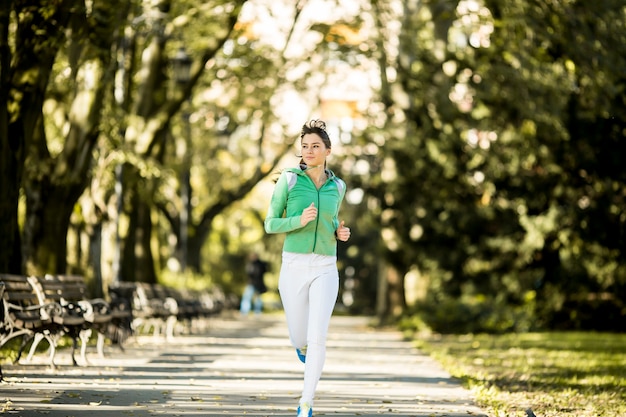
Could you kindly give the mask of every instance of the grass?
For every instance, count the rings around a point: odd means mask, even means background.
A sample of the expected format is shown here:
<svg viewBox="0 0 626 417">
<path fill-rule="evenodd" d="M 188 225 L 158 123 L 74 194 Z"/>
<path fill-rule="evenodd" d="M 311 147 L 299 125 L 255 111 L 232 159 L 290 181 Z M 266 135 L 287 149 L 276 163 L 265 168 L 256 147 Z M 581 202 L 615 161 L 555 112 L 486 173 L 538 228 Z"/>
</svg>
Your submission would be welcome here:
<svg viewBox="0 0 626 417">
<path fill-rule="evenodd" d="M 626 334 L 616 334 L 585 332 L 548 332 L 536 333 L 497 335 L 433 335 L 415 337 L 418 347 L 435 357 L 453 376 L 458 378 L 475 393 L 477 403 L 492 417 L 526 416 L 525 410 L 530 409 L 539 417 L 626 417 Z"/>
<path fill-rule="evenodd" d="M 8 341 L 7 343 L 0 348 L 0 364 L 8 364 L 13 362 L 16 359 L 22 340 L 21 336 Z M 58 339 L 57 350 L 65 348 L 71 348 L 72 344 L 72 340 L 68 337 L 64 336 Z M 41 354 L 48 351 L 49 345 L 46 340 L 42 340 L 36 350 L 36 354 Z M 21 359 L 25 359 L 27 356 L 31 347 L 30 341 L 23 350 Z"/>
</svg>

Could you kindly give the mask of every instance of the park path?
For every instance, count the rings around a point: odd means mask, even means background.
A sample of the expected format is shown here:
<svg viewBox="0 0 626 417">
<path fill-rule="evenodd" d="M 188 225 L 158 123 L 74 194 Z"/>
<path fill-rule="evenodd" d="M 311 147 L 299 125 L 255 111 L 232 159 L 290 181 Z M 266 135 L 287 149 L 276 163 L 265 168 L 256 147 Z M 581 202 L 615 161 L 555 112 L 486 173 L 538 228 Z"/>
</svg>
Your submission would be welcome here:
<svg viewBox="0 0 626 417">
<path fill-rule="evenodd" d="M 200 416 L 294 416 L 301 387 L 303 366 L 288 343 L 286 326 L 282 314 L 245 317 L 226 315 L 210 319 L 206 330 L 193 335 L 180 335 L 170 342 L 148 336 L 132 339 L 123 352 L 114 346 L 107 349 L 105 358 L 97 358 L 95 352 L 88 352 L 89 364 L 73 367 L 66 351 L 58 352 L 55 370 L 35 361 L 44 361 L 43 354 L 28 365 L 3 365 L 6 381 L 0 384 L 0 403 L 4 414 L 25 417 L 56 417 L 79 416 L 97 417 Z M 376 416 L 383 415 L 421 417 L 487 416 L 473 404 L 470 393 L 464 389 L 431 358 L 418 351 L 396 331 L 370 329 L 367 318 L 336 316 L 331 321 L 325 370 L 319 385 L 314 410 L 316 416 Z"/>
</svg>

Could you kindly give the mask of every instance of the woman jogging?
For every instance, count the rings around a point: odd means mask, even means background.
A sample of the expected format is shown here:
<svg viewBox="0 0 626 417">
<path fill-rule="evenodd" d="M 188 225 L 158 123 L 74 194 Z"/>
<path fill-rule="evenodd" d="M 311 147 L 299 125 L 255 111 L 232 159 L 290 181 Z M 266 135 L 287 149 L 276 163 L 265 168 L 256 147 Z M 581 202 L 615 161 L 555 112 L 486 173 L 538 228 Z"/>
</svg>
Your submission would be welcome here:
<svg viewBox="0 0 626 417">
<path fill-rule="evenodd" d="M 338 293 L 339 279 L 337 264 L 337 240 L 348 241 L 351 230 L 338 220 L 338 212 L 346 191 L 345 183 L 326 167 L 326 158 L 331 152 L 331 144 L 324 121 L 313 120 L 303 125 L 301 135 L 301 160 L 298 168 L 284 169 L 276 183 L 265 222 L 266 233 L 287 233 L 283 246 L 282 263 L 279 278 L 279 292 L 284 309 L 291 342 L 300 360 L 305 363 L 303 388 L 297 412 L 297 417 L 311 417 L 315 391 L 322 373 L 326 352 L 326 341 L 329 324 Z"/>
</svg>

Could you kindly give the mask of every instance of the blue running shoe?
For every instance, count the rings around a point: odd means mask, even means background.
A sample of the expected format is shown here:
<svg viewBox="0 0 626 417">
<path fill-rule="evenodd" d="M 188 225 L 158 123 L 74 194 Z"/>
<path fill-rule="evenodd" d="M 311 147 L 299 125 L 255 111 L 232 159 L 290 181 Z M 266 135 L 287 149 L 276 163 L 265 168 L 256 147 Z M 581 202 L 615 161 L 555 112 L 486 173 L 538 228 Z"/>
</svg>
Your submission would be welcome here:
<svg viewBox="0 0 626 417">
<path fill-rule="evenodd" d="M 312 409 L 309 403 L 303 403 L 299 405 L 297 412 L 297 417 L 312 417 Z"/>
<path fill-rule="evenodd" d="M 306 356 L 307 348 L 306 346 L 302 348 L 296 348 L 296 352 L 299 359 L 302 363 L 305 363 L 306 361 Z"/>
</svg>

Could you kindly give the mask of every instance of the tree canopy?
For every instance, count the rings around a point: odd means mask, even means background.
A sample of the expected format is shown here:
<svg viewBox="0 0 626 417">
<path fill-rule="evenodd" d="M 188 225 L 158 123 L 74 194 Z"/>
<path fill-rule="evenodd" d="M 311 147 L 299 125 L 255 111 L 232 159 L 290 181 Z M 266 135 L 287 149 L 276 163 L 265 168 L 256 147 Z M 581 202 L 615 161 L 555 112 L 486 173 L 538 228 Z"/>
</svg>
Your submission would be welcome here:
<svg viewBox="0 0 626 417">
<path fill-rule="evenodd" d="M 397 74 L 386 93 L 391 122 L 383 152 L 390 174 L 383 168 L 376 193 L 381 203 L 381 219 L 389 261 L 400 269 L 401 277 L 414 267 L 428 284 L 428 296 L 423 308 L 432 310 L 433 325 L 442 330 L 523 330 L 534 326 L 616 328 L 624 311 L 623 294 L 626 277 L 624 261 L 624 171 L 621 166 L 625 121 L 624 85 L 626 37 L 615 25 L 623 27 L 626 8 L 619 2 L 514 2 L 434 1 L 422 3 L 405 2 L 401 19 L 398 55 L 387 60 L 387 73 Z"/>
<path fill-rule="evenodd" d="M 116 280 L 158 281 L 168 271 L 197 274 L 196 280 L 236 280 L 246 250 L 263 251 L 275 263 L 279 262 L 280 238 L 263 236 L 262 224 L 273 172 L 296 161 L 298 128 L 310 117 L 327 117 L 335 144 L 331 164 L 350 187 L 342 210 L 353 225 L 352 243 L 340 246 L 339 262 L 349 309 L 395 318 L 417 310 L 439 331 L 503 331 L 536 328 L 622 328 L 626 282 L 626 195 L 623 142 L 626 131 L 626 6 L 616 0 L 598 2 L 514 0 L 504 3 L 490 0 L 368 1 L 183 0 L 66 2 L 8 0 L 0 11 L 0 208 L 1 238 L 0 271 L 17 273 L 80 272 L 92 277 L 101 290 Z M 173 66 L 177 53 L 190 63 L 189 73 L 177 79 Z"/>
</svg>

